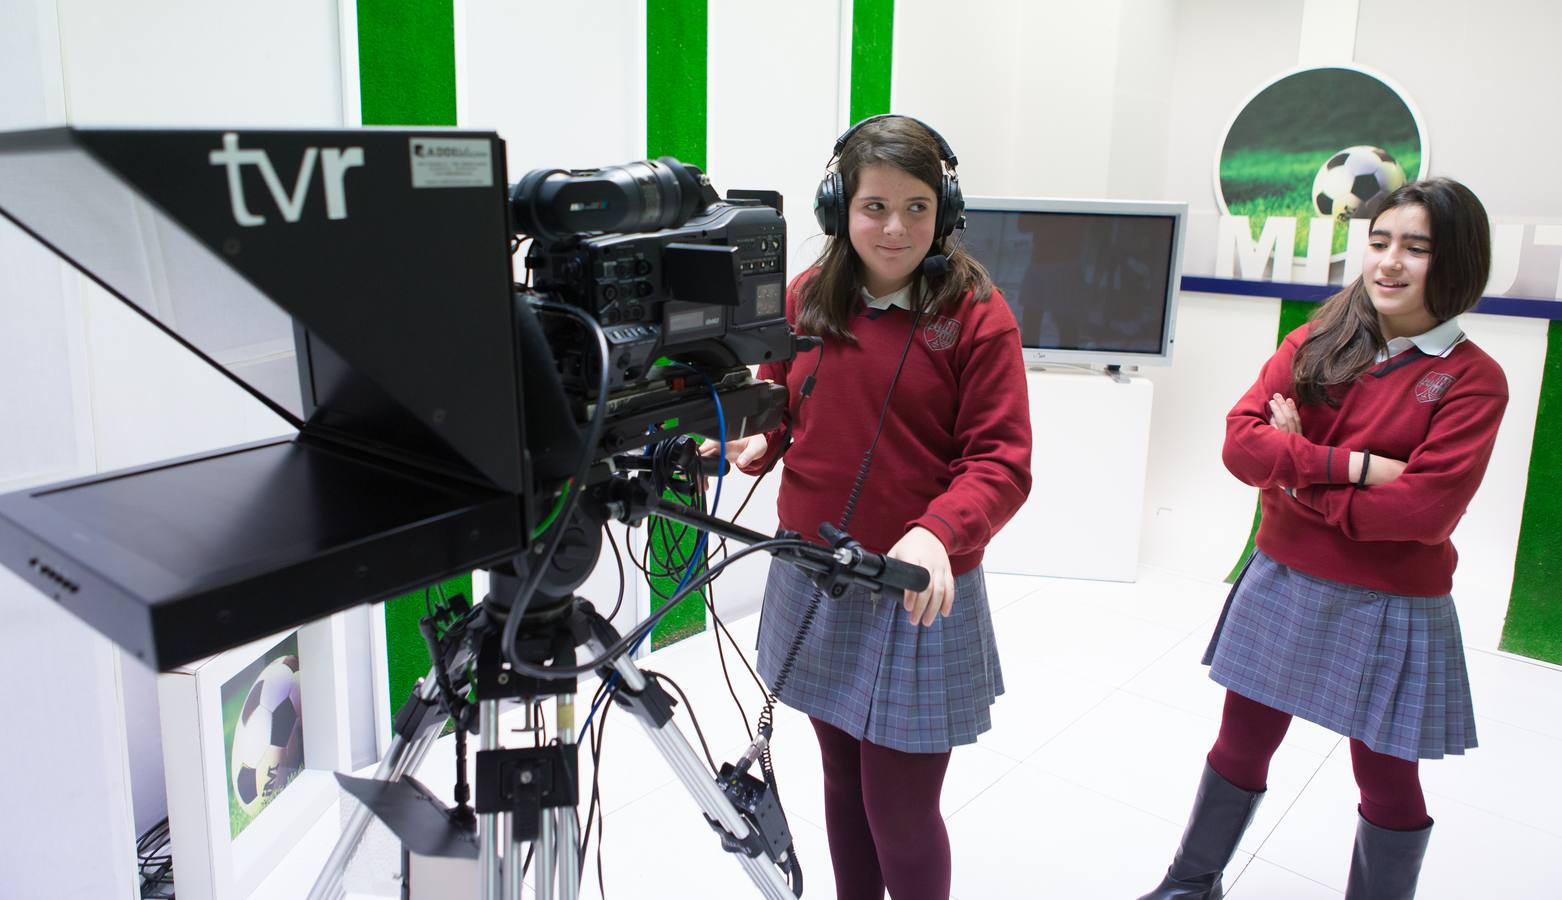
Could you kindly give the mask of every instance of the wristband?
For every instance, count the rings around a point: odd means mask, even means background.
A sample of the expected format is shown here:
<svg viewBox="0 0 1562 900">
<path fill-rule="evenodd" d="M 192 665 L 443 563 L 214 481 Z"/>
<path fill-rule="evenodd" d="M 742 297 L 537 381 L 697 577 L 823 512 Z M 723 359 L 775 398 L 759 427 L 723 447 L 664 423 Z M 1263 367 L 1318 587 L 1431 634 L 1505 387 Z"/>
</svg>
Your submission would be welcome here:
<svg viewBox="0 0 1562 900">
<path fill-rule="evenodd" d="M 1367 478 L 1371 454 L 1370 450 L 1363 450 L 1363 458 L 1359 477 L 1356 486 L 1359 490 L 1367 488 Z"/>
</svg>

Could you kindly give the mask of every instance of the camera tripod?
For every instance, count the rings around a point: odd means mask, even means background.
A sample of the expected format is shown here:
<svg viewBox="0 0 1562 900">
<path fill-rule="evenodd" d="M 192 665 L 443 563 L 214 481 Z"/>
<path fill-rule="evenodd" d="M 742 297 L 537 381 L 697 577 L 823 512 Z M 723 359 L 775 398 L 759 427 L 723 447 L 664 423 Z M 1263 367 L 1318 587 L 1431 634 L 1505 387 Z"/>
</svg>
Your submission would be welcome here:
<svg viewBox="0 0 1562 900">
<path fill-rule="evenodd" d="M 500 644 L 500 632 L 526 576 L 524 559 L 492 570 L 490 595 L 442 637 L 430 640 L 436 663 L 398 714 L 393 741 L 372 779 L 337 778 L 364 803 L 353 812 L 308 900 L 338 900 L 345 868 L 374 815 L 386 820 L 407 848 L 424 855 L 475 860 L 480 900 L 521 900 L 527 846 L 536 862 L 533 881 L 536 900 L 576 900 L 579 893 L 578 765 L 573 711 L 576 676 L 589 670 L 575 664 L 576 648 L 585 648 L 603 678 L 617 677 L 613 700 L 632 713 L 717 834 L 767 900 L 801 896 L 802 878 L 783 811 L 771 784 L 747 773 L 768 745 L 763 733 L 739 762 L 712 774 L 672 721 L 672 698 L 628 657 L 630 646 L 591 605 L 573 594 L 595 565 L 605 519 L 637 521 L 652 513 L 746 544 L 680 593 L 691 591 L 741 556 L 764 549 L 807 569 L 828 595 L 840 596 L 850 584 L 920 590 L 927 585 L 926 571 L 867 552 L 850 537 L 826 525 L 821 529 L 833 547 L 810 543 L 794 535 L 766 536 L 659 498 L 645 479 L 615 479 L 604 484 L 571 523 L 518 626 L 514 650 L 527 669 L 515 669 Z M 527 705 L 528 726 L 537 699 L 556 697 L 558 740 L 546 746 L 518 749 L 499 747 L 500 704 L 519 700 Z M 451 716 L 457 720 L 457 808 L 448 810 L 407 776 L 418 768 Z M 470 691 L 476 695 L 475 722 L 478 739 L 475 815 L 466 804 L 463 729 L 472 722 L 458 700 Z"/>
</svg>

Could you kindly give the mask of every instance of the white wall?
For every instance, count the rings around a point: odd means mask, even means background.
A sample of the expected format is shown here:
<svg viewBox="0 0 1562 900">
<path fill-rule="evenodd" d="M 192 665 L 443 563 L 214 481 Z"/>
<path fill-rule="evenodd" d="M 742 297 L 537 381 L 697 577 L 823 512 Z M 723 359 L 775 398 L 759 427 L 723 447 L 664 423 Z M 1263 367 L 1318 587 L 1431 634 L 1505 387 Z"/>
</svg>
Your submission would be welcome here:
<svg viewBox="0 0 1562 900">
<path fill-rule="evenodd" d="M 39 726 L 19 730 L 0 746 L 5 802 L 11 812 L 0 821 L 0 865 L 8 896 L 132 897 L 135 823 L 126 755 L 126 715 L 121 705 L 118 653 L 109 644 L 10 573 L 0 571 L 0 655 L 31 684 L 47 685 L 23 701 L 36 705 L 25 715 Z M 85 334 L 76 283 L 50 255 L 8 222 L 0 222 L 0 385 L 0 425 L 8 436 L 0 450 L 0 489 L 12 489 L 92 470 L 93 450 L 90 419 L 81 408 L 89 377 L 84 355 Z M 0 129 L 32 127 L 64 121 L 65 102 L 54 3 L 0 0 L 0 85 Z M 46 819 L 79 823 L 79 833 L 65 842 L 38 825 Z M 37 715 L 48 709 L 61 715 Z"/>
<path fill-rule="evenodd" d="M 508 174 L 512 183 L 533 168 L 593 168 L 646 158 L 644 3 L 636 0 L 604 0 L 587 4 L 507 2 L 503 0 L 464 0 L 457 63 L 459 127 L 496 130 L 507 143 Z"/>
<path fill-rule="evenodd" d="M 343 121 L 335 0 L 290 0 L 262 5 L 121 3 L 99 0 L 0 0 L 0 130 L 58 124 L 180 126 L 258 125 L 335 126 Z M 285 432 L 288 426 L 230 382 L 208 369 L 163 334 L 5 222 L 0 232 L 0 369 L 0 418 L 9 434 L 27 436 L 0 449 L 0 489 L 9 489 L 191 453 Z M 165 812 L 154 676 L 8 573 L 0 576 L 0 613 L 9 624 L 0 635 L 0 651 L 20 672 L 49 673 L 48 701 L 62 711 L 60 731 L 46 730 L 0 747 L 9 809 L 48 811 L 53 820 L 77 823 L 69 841 L 38 825 L 32 815 L 9 815 L 0 829 L 0 860 L 7 896 L 128 897 L 134 893 L 134 836 Z"/>
<path fill-rule="evenodd" d="M 838 0 L 795 0 L 787 4 L 711 2 L 708 27 L 707 126 L 708 172 L 721 192 L 734 188 L 778 190 L 783 194 L 789 252 L 788 271 L 792 276 L 806 269 L 823 249 L 823 237 L 812 213 L 813 198 L 846 114 L 837 101 L 841 87 Z M 756 37 L 763 36 L 763 49 L 756 49 Z"/>
<path fill-rule="evenodd" d="M 969 195 L 1072 196 L 1102 197 L 1110 194 L 1115 96 L 1120 68 L 1133 71 L 1132 60 L 1121 57 L 1123 2 L 1071 3 L 1064 0 L 992 0 L 954 5 L 933 0 L 911 0 L 896 4 L 892 109 L 920 117 L 939 130 L 959 156 L 962 188 Z"/>
</svg>

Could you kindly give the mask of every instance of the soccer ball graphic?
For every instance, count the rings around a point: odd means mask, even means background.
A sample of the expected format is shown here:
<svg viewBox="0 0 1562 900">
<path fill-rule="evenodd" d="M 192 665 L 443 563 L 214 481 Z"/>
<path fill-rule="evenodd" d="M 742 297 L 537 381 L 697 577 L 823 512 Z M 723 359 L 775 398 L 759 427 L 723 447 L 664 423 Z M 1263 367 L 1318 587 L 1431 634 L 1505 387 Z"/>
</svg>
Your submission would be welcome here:
<svg viewBox="0 0 1562 900">
<path fill-rule="evenodd" d="M 1312 193 L 1316 210 L 1321 216 L 1331 216 L 1339 220 L 1362 216 L 1365 205 L 1377 195 L 1393 192 L 1407 181 L 1404 170 L 1391 154 L 1380 148 L 1362 145 L 1346 148 L 1333 155 L 1319 170 L 1314 179 Z"/>
<path fill-rule="evenodd" d="M 287 784 L 303 764 L 301 707 L 297 657 L 290 655 L 272 661 L 261 672 L 247 694 L 235 728 L 230 769 L 234 794 L 240 806 L 247 814 L 254 815 Z"/>
</svg>

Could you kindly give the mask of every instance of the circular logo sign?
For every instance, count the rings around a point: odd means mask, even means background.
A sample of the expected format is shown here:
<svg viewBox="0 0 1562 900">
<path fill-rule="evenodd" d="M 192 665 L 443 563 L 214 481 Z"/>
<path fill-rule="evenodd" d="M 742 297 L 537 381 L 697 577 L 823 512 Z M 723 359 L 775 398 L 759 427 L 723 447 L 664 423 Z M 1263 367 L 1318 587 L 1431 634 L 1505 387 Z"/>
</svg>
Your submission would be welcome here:
<svg viewBox="0 0 1562 900">
<path fill-rule="evenodd" d="M 1223 136 L 1215 167 L 1215 193 L 1222 214 L 1247 216 L 1256 238 L 1271 215 L 1297 218 L 1296 255 L 1306 255 L 1313 218 L 1335 219 L 1331 257 L 1342 260 L 1349 220 L 1369 214 L 1371 201 L 1428 171 L 1429 150 L 1422 119 L 1404 92 L 1383 76 L 1358 67 L 1331 66 L 1290 71 L 1263 86 L 1239 107 Z"/>
</svg>

